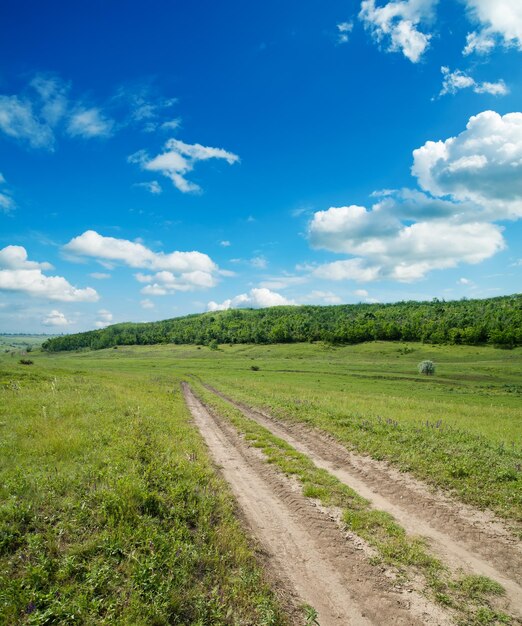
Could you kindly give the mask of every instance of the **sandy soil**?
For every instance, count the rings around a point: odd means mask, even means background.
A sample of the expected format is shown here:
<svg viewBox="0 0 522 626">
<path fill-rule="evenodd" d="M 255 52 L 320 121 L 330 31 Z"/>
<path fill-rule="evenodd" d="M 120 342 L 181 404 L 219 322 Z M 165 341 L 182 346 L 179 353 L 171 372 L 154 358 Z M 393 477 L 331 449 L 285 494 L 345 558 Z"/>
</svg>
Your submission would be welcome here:
<svg viewBox="0 0 522 626">
<path fill-rule="evenodd" d="M 254 420 L 299 451 L 310 457 L 317 466 L 325 469 L 371 502 L 375 508 L 389 512 L 409 533 L 427 538 L 433 553 L 452 568 L 487 576 L 501 583 L 505 587 L 508 604 L 505 608 L 520 618 L 522 614 L 522 551 L 520 543 L 509 531 L 504 523 L 489 513 L 476 510 L 471 507 L 455 501 L 440 492 L 435 492 L 408 474 L 399 472 L 384 462 L 350 452 L 330 435 L 302 424 L 277 420 L 268 414 L 236 402 L 216 389 L 206 385 L 209 390 L 238 408 L 249 418 Z"/>
<path fill-rule="evenodd" d="M 187 384 L 182 388 L 187 404 L 216 464 L 229 484 L 238 504 L 243 519 L 252 535 L 258 543 L 265 560 L 280 589 L 285 589 L 292 597 L 288 601 L 293 607 L 308 603 L 316 609 L 321 626 L 361 625 L 443 625 L 451 623 L 449 616 L 410 589 L 403 588 L 381 568 L 370 565 L 362 549 L 347 539 L 334 519 L 295 489 L 291 481 L 265 463 L 260 451 L 249 446 L 229 424 L 210 411 L 194 396 Z M 294 624 L 303 624 L 302 612 L 290 612 L 290 618 Z"/>
</svg>

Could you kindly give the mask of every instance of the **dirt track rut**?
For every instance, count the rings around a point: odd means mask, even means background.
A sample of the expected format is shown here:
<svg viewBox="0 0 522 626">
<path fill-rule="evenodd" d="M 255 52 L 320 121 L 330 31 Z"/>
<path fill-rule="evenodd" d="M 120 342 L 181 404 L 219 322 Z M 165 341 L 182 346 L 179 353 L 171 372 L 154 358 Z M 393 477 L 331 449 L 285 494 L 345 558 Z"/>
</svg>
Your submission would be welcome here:
<svg viewBox="0 0 522 626">
<path fill-rule="evenodd" d="M 237 402 L 209 385 L 204 385 L 207 389 L 242 411 L 244 415 L 258 423 L 299 451 L 305 454 L 319 467 L 323 468 L 371 502 L 374 507 L 388 512 L 411 534 L 426 537 L 433 551 L 446 563 L 452 567 L 490 577 L 504 586 L 511 609 L 518 617 L 522 616 L 522 588 L 519 583 L 522 571 L 522 553 L 520 542 L 507 531 L 501 522 L 486 514 L 455 502 L 440 494 L 435 494 L 419 481 L 392 468 L 385 463 L 360 455 L 353 454 L 327 434 L 295 422 L 282 422 L 265 413 Z"/>
<path fill-rule="evenodd" d="M 305 603 L 311 605 L 317 610 L 321 626 L 417 625 L 424 624 L 441 625 L 449 623 L 448 618 L 425 600 L 400 588 L 384 572 L 368 563 L 363 554 L 346 540 L 335 521 L 320 511 L 313 503 L 294 488 L 290 481 L 265 463 L 259 450 L 249 447 L 233 428 L 205 407 L 185 383 L 183 390 L 187 404 L 212 456 L 231 488 L 245 521 L 253 535 L 268 555 L 268 564 L 277 580 L 295 596 L 293 605 Z"/>
</svg>

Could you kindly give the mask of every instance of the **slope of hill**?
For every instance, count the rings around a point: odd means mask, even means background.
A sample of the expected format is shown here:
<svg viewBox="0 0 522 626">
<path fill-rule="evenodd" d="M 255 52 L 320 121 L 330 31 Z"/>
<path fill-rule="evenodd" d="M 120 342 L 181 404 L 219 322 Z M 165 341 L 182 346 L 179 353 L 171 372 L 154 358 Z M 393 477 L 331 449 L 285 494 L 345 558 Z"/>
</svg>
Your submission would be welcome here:
<svg viewBox="0 0 522 626">
<path fill-rule="evenodd" d="M 238 309 L 192 315 L 151 323 L 120 323 L 104 329 L 50 338 L 43 345 L 43 350 L 58 351 L 84 349 L 100 349 L 120 345 L 170 343 L 181 344 L 250 343 L 285 343 L 317 341 L 346 344 L 375 340 L 396 340 L 459 344 L 489 344 L 510 347 L 522 344 L 522 294 L 479 300 L 417 302 L 413 301 L 388 304 L 364 304 L 329 306 L 286 306 L 263 309 Z"/>
</svg>

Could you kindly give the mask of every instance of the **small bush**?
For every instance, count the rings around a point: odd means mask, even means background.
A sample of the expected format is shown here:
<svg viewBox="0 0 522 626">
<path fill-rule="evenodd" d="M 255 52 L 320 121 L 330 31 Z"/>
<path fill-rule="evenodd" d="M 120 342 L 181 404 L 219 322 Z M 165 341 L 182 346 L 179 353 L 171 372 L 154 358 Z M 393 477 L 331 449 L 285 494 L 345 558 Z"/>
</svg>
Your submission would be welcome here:
<svg viewBox="0 0 522 626">
<path fill-rule="evenodd" d="M 253 371 L 259 371 L 260 369 L 261 368 L 257 365 L 251 365 L 250 369 Z"/>
<path fill-rule="evenodd" d="M 429 375 L 433 375 L 435 372 L 435 364 L 430 360 L 424 360 L 418 364 L 418 372 L 422 374 Z"/>
<path fill-rule="evenodd" d="M 20 359 L 19 362 L 21 364 L 28 365 L 32 365 L 33 363 L 33 361 L 29 359 Z"/>
</svg>

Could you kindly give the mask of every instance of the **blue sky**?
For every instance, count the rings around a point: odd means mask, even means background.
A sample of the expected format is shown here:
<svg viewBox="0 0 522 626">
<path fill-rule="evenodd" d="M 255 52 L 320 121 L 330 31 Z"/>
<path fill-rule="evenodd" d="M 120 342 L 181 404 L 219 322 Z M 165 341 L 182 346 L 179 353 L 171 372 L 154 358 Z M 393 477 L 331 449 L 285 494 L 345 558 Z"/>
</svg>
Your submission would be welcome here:
<svg viewBox="0 0 522 626">
<path fill-rule="evenodd" d="M 76 332 L 122 321 L 148 321 L 221 308 L 299 303 L 325 304 L 412 299 L 487 297 L 520 291 L 522 267 L 522 5 L 519 0 L 298 1 L 250 3 L 236 1 L 44 3 L 20 0 L 0 6 L 0 332 Z"/>
</svg>

